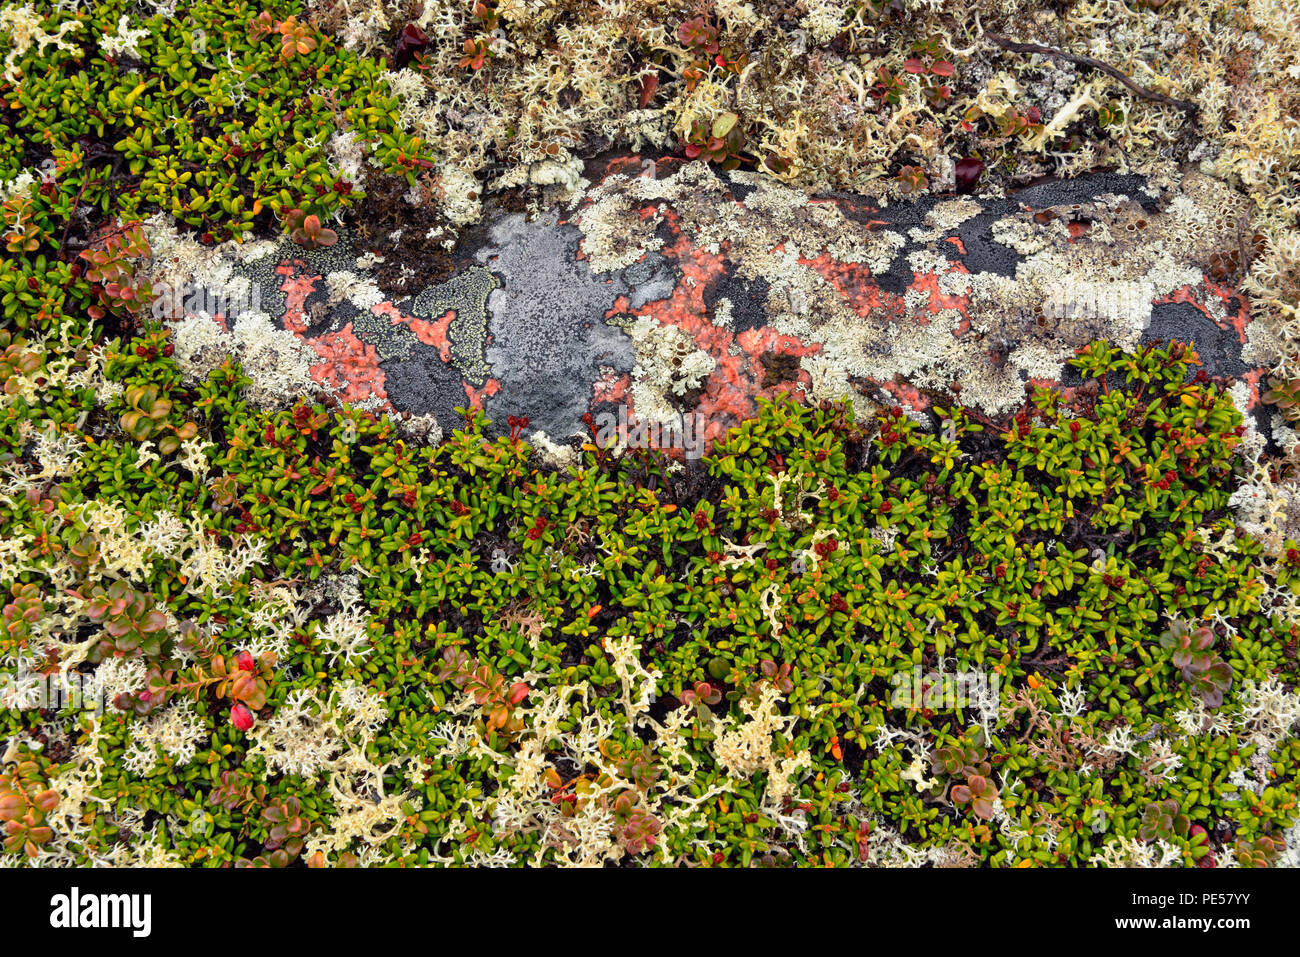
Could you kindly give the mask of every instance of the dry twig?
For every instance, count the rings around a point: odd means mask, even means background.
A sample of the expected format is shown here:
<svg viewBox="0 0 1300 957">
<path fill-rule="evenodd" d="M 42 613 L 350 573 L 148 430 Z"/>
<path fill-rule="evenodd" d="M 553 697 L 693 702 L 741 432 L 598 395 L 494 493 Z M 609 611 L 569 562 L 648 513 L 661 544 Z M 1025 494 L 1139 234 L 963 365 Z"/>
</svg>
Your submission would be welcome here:
<svg viewBox="0 0 1300 957">
<path fill-rule="evenodd" d="M 1148 100 L 1177 108 L 1193 117 L 1198 111 L 1198 106 L 1194 103 L 1170 97 L 1142 86 L 1114 67 L 1096 59 L 1033 43 L 1019 43 L 997 34 L 987 33 L 987 38 L 997 46 L 1010 52 L 1021 53 L 1033 53 L 1095 69 L 1119 81 L 1139 96 Z"/>
</svg>

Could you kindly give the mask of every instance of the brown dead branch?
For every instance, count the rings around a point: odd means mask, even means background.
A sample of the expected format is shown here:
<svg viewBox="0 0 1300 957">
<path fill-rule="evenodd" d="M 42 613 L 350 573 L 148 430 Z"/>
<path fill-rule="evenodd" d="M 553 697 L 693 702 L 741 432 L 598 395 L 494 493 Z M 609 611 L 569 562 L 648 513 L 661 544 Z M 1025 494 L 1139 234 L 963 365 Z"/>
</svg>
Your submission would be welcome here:
<svg viewBox="0 0 1300 957">
<path fill-rule="evenodd" d="M 1119 81 L 1136 94 L 1145 99 L 1182 110 L 1193 117 L 1199 109 L 1196 104 L 1159 93 L 1142 86 L 1114 67 L 1093 58 L 1067 52 L 1039 44 L 1015 42 L 997 34 L 987 33 L 986 37 L 997 46 L 1010 52 L 1021 53 L 1033 53 L 1097 70 Z"/>
</svg>

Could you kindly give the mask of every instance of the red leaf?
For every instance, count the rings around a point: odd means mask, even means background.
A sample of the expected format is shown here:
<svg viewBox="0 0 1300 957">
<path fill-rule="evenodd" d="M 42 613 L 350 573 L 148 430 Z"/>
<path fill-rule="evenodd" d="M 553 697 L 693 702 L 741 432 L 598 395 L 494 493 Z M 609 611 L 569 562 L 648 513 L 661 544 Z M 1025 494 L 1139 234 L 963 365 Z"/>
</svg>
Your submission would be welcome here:
<svg viewBox="0 0 1300 957">
<path fill-rule="evenodd" d="M 931 65 L 930 71 L 937 75 L 946 77 L 954 74 L 955 68 L 954 64 L 948 61 L 940 60 Z"/>
<path fill-rule="evenodd" d="M 644 75 L 641 81 L 641 89 L 639 97 L 639 108 L 645 109 L 653 97 L 656 91 L 659 82 L 659 78 L 657 72 Z"/>
<path fill-rule="evenodd" d="M 394 67 L 399 69 L 410 63 L 416 55 L 425 50 L 428 44 L 428 39 L 426 35 L 419 27 L 412 23 L 408 23 L 399 35 L 398 41 L 393 54 L 392 60 Z"/>
</svg>

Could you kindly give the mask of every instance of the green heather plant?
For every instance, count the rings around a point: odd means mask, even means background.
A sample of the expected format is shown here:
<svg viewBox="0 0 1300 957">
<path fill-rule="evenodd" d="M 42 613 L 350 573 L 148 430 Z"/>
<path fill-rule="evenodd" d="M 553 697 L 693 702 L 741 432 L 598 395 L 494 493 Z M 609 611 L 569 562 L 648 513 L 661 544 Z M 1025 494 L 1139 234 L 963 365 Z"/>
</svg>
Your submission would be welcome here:
<svg viewBox="0 0 1300 957">
<path fill-rule="evenodd" d="M 298 797 L 291 796 L 283 799 L 278 799 L 267 805 L 261 812 L 262 823 L 267 827 L 267 837 L 264 847 L 264 853 L 248 863 L 252 866 L 282 868 L 287 866 L 300 855 L 303 848 L 303 838 L 311 831 L 311 822 L 304 818 Z"/>
<path fill-rule="evenodd" d="M 156 208 L 170 213 L 208 242 L 249 235 L 263 209 L 282 216 L 296 208 L 323 219 L 362 196 L 360 186 L 343 178 L 327 159 L 321 129 L 351 127 L 383 169 L 414 179 L 429 157 L 424 146 L 397 126 L 391 92 L 381 81 L 382 64 L 345 51 L 305 21 L 296 5 L 276 3 L 266 10 L 238 0 L 198 3 L 174 18 L 156 14 L 138 21 L 145 31 L 129 58 L 140 67 L 127 72 L 89 38 L 114 34 L 127 5 L 119 0 L 102 0 L 86 10 L 52 12 L 45 29 L 78 23 L 61 46 L 34 46 L 15 61 L 21 82 L 0 81 L 0 92 L 15 110 L 16 122 L 8 136 L 50 149 L 61 165 L 52 190 L 6 203 L 7 244 L 27 258 L 61 242 L 64 217 L 74 198 L 124 222 L 139 221 Z M 57 229 L 42 227 L 52 212 L 58 221 Z M 327 89 L 317 85 L 328 74 Z"/>
<path fill-rule="evenodd" d="M 1268 390 L 1264 392 L 1262 399 L 1264 403 L 1274 405 L 1280 410 L 1287 419 L 1293 421 L 1300 416 L 1300 380 L 1288 380 L 1272 377 L 1268 379 Z"/>
<path fill-rule="evenodd" d="M 45 606 L 40 586 L 34 583 L 16 583 L 10 586 L 11 601 L 5 604 L 2 611 L 4 633 L 3 642 L 0 646 L 6 654 L 23 649 L 34 623 L 39 622 L 45 610 Z"/>
<path fill-rule="evenodd" d="M 0 335 L 0 386 L 5 394 L 14 395 L 19 389 L 19 376 L 31 376 L 41 368 L 42 358 L 37 352 L 26 350 L 27 342 L 21 335 L 15 337 L 7 330 L 1 330 Z"/>
<path fill-rule="evenodd" d="M 1244 840 L 1237 840 L 1233 847 L 1237 862 L 1241 867 L 1256 868 L 1265 868 L 1271 866 L 1276 860 L 1281 851 L 1285 849 L 1285 842 L 1277 838 L 1269 836 L 1262 836 L 1252 841 Z"/>
<path fill-rule="evenodd" d="M 98 304 L 90 306 L 88 311 L 93 318 L 102 319 L 107 313 L 138 312 L 148 301 L 150 294 L 148 283 L 138 281 L 136 274 L 136 261 L 147 258 L 152 254 L 140 224 L 131 224 L 112 233 L 104 240 L 102 249 L 84 250 L 79 256 L 87 262 L 83 275 L 92 285 L 91 290 L 98 300 Z"/>
<path fill-rule="evenodd" d="M 1180 671 L 1185 681 L 1200 695 L 1208 707 L 1217 707 L 1222 704 L 1224 692 L 1230 687 L 1233 673 L 1231 666 L 1222 660 L 1213 650 L 1215 635 L 1209 627 L 1203 626 L 1193 629 L 1190 623 L 1175 620 L 1169 629 L 1160 635 L 1160 647 L 1174 650 L 1171 661 Z"/>
<path fill-rule="evenodd" d="M 297 243 L 309 249 L 321 248 L 334 245 L 338 238 L 335 231 L 322 226 L 318 216 L 306 213 L 299 208 L 289 212 L 286 223 L 292 239 Z"/>
<path fill-rule="evenodd" d="M 711 125 L 699 124 L 694 127 L 684 146 L 684 153 L 689 160 L 699 158 L 708 162 L 718 164 L 724 171 L 739 168 L 743 159 L 741 154 L 745 147 L 745 135 L 737 113 L 727 112 L 716 118 Z"/>
</svg>

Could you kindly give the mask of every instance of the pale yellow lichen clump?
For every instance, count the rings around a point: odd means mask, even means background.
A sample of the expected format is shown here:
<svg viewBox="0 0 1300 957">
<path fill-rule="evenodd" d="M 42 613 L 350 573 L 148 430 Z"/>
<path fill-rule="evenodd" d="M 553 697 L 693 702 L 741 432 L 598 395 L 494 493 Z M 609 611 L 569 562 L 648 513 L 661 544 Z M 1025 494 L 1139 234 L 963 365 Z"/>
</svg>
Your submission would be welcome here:
<svg viewBox="0 0 1300 957">
<path fill-rule="evenodd" d="M 713 370 L 716 363 L 713 357 L 695 346 L 694 341 L 684 332 L 676 327 L 663 325 L 649 317 L 640 317 L 626 329 L 636 346 L 637 362 L 632 374 L 632 395 L 638 419 L 652 424 L 675 421 L 679 414 L 672 404 L 671 396 L 681 397 L 691 390 L 698 388 Z"/>
<path fill-rule="evenodd" d="M 0 30 L 10 38 L 11 45 L 0 74 L 8 82 L 17 84 L 19 77 L 16 63 L 35 45 L 42 52 L 51 45 L 59 49 L 75 53 L 79 50 L 66 36 L 70 33 L 81 29 L 82 23 L 75 20 L 64 21 L 54 32 L 47 32 L 43 26 L 44 16 L 31 4 L 0 7 Z"/>
<path fill-rule="evenodd" d="M 506 750 L 488 747 L 482 731 L 470 721 L 477 707 L 469 695 L 447 704 L 448 720 L 435 732 L 443 760 L 485 759 L 496 765 L 499 787 L 492 794 L 467 800 L 467 820 L 490 821 L 497 836 L 530 832 L 539 836 L 535 864 L 547 859 L 567 866 L 597 866 L 635 852 L 661 858 L 663 845 L 630 849 L 615 808 L 618 795 L 634 797 L 634 803 L 658 823 L 660 836 L 682 831 L 694 844 L 708 846 L 708 836 L 694 833 L 689 819 L 702 803 L 726 796 L 762 771 L 767 777 L 761 791 L 763 808 L 779 817 L 783 802 L 810 763 L 808 754 L 780 745 L 778 737 L 788 737 L 796 719 L 780 714 L 781 696 L 769 686 L 756 701 L 745 703 L 745 718 L 738 722 L 717 722 L 716 750 L 727 776 L 701 793 L 690 793 L 695 762 L 687 746 L 688 728 L 698 719 L 694 708 L 683 704 L 658 721 L 648 714 L 656 696 L 659 677 L 641 665 L 639 641 L 629 636 L 607 642 L 619 688 L 617 710 L 607 717 L 597 706 L 589 683 L 545 687 L 530 695 L 520 713 L 527 726 Z M 619 730 L 641 730 L 645 753 L 660 773 L 648 786 L 632 780 L 607 746 Z M 518 862 L 504 850 L 489 859 L 471 848 L 462 861 L 440 856 L 441 863 L 507 864 Z M 568 802 L 553 800 L 561 781 L 568 781 L 577 800 Z M 466 838 L 467 828 L 456 823 L 444 844 L 457 844 Z M 576 783 L 560 771 L 576 767 L 584 772 Z M 545 675 L 530 669 L 523 677 L 530 682 Z"/>
</svg>

